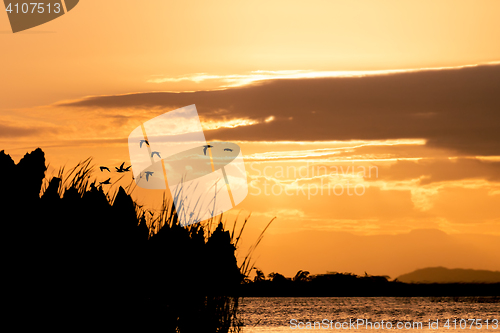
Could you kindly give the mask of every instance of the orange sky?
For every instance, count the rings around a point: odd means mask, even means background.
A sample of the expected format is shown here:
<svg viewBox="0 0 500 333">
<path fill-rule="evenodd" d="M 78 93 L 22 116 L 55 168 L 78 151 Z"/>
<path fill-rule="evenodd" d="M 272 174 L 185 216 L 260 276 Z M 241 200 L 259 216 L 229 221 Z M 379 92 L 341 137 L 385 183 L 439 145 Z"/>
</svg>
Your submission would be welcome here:
<svg viewBox="0 0 500 333">
<path fill-rule="evenodd" d="M 500 269 L 492 254 L 500 255 L 500 247 L 488 237 L 500 237 L 500 153 L 498 143 L 500 68 L 499 1 L 299 1 L 153 1 L 149 2 L 83 0 L 71 12 L 44 25 L 12 35 L 6 13 L 0 13 L 0 121 L 0 146 L 17 161 L 28 151 L 41 146 L 52 166 L 69 165 L 92 155 L 97 165 L 116 165 L 129 160 L 126 136 L 142 121 L 178 107 L 196 103 L 208 139 L 238 142 L 246 159 L 250 196 L 233 211 L 253 212 L 246 242 L 251 242 L 269 219 L 277 215 L 258 253 L 257 267 L 290 275 L 302 268 L 318 274 L 328 271 L 398 275 L 417 268 L 436 265 L 465 268 Z M 348 184 L 364 190 L 363 195 L 310 194 L 320 190 Z M 137 199 L 156 207 L 161 193 L 137 190 Z M 354 176 L 344 171 L 371 167 L 378 171 L 378 176 Z M 442 240 L 443 234 L 405 234 L 417 229 L 436 229 L 458 238 Z M 348 232 L 359 246 L 348 251 L 339 238 Z M 433 242 L 454 244 L 432 255 Z M 413 238 L 408 252 L 398 250 L 403 238 Z M 301 175 L 280 173 L 281 168 L 304 171 Z M 418 243 L 428 242 L 427 252 L 419 250 Z M 368 251 L 381 260 L 363 257 Z M 390 257 L 394 250 L 404 257 Z M 388 242 L 383 235 L 397 238 Z"/>
</svg>

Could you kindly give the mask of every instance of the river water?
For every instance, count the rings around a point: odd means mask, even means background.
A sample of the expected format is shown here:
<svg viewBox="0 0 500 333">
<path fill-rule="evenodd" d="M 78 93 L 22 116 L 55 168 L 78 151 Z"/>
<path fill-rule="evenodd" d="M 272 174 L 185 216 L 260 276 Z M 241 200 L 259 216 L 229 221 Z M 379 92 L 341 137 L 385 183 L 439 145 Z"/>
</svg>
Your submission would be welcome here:
<svg viewBox="0 0 500 333">
<path fill-rule="evenodd" d="M 439 297 L 296 297 L 255 297 L 242 299 L 240 304 L 241 316 L 244 322 L 243 333 L 282 332 L 328 332 L 347 332 L 351 333 L 373 331 L 389 330 L 414 331 L 441 333 L 446 332 L 500 332 L 500 299 L 491 297 Z"/>
</svg>

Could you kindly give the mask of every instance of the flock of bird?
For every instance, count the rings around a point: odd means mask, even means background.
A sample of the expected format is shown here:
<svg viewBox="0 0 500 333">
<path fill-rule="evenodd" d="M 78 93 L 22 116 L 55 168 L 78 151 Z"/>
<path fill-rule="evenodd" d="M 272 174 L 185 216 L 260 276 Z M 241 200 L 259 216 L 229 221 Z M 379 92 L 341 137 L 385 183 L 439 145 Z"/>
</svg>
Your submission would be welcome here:
<svg viewBox="0 0 500 333">
<path fill-rule="evenodd" d="M 211 145 L 204 145 L 203 148 L 204 146 L 203 152 L 204 150 L 204 154 L 205 156 L 208 148 L 213 148 L 213 146 Z M 233 150 L 229 148 L 225 148 L 224 151 L 227 151 L 232 152 Z"/>
<path fill-rule="evenodd" d="M 116 171 L 117 172 L 121 173 L 130 171 L 131 165 L 125 168 L 124 167 L 125 162 L 124 162 L 119 166 L 121 167 L 115 167 Z M 111 184 L 110 180 L 112 179 L 110 178 L 109 178 L 103 182 L 98 183 L 101 185 L 106 185 Z M 100 171 L 103 172 L 106 170 L 109 172 L 111 172 L 109 168 L 105 166 L 100 166 Z"/>
<path fill-rule="evenodd" d="M 124 162 L 119 166 L 121 167 L 115 167 L 116 171 L 116 172 L 121 173 L 130 171 L 131 165 L 125 168 L 124 169 L 125 162 Z M 111 184 L 111 178 L 108 178 L 108 179 L 104 181 L 99 183 L 101 185 L 107 185 Z M 146 177 L 146 181 L 149 181 L 149 177 L 153 175 L 154 172 L 148 171 L 145 172 Z M 141 149 L 144 142 L 149 148 L 149 144 L 148 140 L 140 140 L 139 143 Z M 106 171 L 111 172 L 109 168 L 105 166 L 100 166 L 100 171 L 102 172 Z M 151 157 L 152 159 L 154 155 L 156 155 L 161 159 L 160 153 L 156 151 L 151 152 Z M 144 174 L 140 173 L 140 178 L 142 178 Z"/>
<path fill-rule="evenodd" d="M 131 165 L 125 168 L 124 167 L 125 162 L 124 162 L 119 166 L 121 167 L 115 167 L 116 171 L 117 172 L 121 173 L 130 171 Z M 146 177 L 146 181 L 149 181 L 149 177 L 153 175 L 155 173 L 151 171 L 148 171 L 144 172 L 144 173 Z M 204 144 L 203 149 L 204 154 L 205 156 L 208 148 L 213 148 L 213 146 L 211 145 L 205 145 Z M 161 155 L 158 151 L 155 151 L 151 152 L 151 158 L 153 158 L 155 154 L 156 155 L 161 159 Z M 110 180 L 112 179 L 110 178 L 109 178 L 103 182 L 98 183 L 101 185 L 107 185 L 111 184 Z M 100 171 L 102 172 L 106 171 L 111 172 L 109 168 L 105 166 L 100 166 Z M 145 142 L 149 148 L 149 144 L 148 140 L 140 140 L 139 145 L 140 143 L 140 149 Z M 229 148 L 225 148 L 224 151 L 228 151 L 232 152 L 233 150 Z M 140 178 L 142 178 L 144 174 L 140 173 Z"/>
</svg>

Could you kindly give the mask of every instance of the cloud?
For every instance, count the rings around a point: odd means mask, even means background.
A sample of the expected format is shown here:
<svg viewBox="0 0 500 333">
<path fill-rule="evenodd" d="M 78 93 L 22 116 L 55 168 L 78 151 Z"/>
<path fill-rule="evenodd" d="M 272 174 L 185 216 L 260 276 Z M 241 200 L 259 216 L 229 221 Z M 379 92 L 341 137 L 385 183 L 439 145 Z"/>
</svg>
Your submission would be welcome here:
<svg viewBox="0 0 500 333">
<path fill-rule="evenodd" d="M 29 137 L 47 133 L 53 134 L 58 132 L 55 128 L 41 127 L 25 127 L 13 125 L 5 124 L 0 124 L 0 138 L 12 138 Z"/>
<path fill-rule="evenodd" d="M 500 93 L 500 65 L 489 65 L 469 68 L 425 71 L 360 77 L 289 79 L 264 81 L 250 85 L 222 90 L 179 93 L 158 92 L 89 97 L 81 100 L 58 104 L 64 106 L 91 108 L 124 108 L 153 109 L 160 113 L 190 104 L 196 104 L 200 117 L 206 120 L 250 119 L 256 121 L 254 125 L 218 129 L 204 132 L 208 140 L 291 141 L 419 139 L 425 139 L 428 146 L 454 150 L 457 154 L 472 155 L 500 155 Z M 265 122 L 270 116 L 274 121 Z"/>
<path fill-rule="evenodd" d="M 155 77 L 146 82 L 155 83 L 190 81 L 198 83 L 205 81 L 218 81 L 222 83 L 221 87 L 233 87 L 247 85 L 257 81 L 271 80 L 276 79 L 292 79 L 342 77 L 358 77 L 399 73 L 405 73 L 416 72 L 424 70 L 432 70 L 455 69 L 459 68 L 476 67 L 480 65 L 476 64 L 451 67 L 425 68 L 409 69 L 385 70 L 345 71 L 323 71 L 301 70 L 291 70 L 269 71 L 259 70 L 244 74 L 216 75 L 204 73 L 198 73 L 176 77 L 166 77 L 155 75 Z M 490 62 L 484 64 L 500 64 L 500 62 Z"/>
<path fill-rule="evenodd" d="M 272 161 L 281 163 L 285 161 L 300 160 L 309 160 L 307 159 L 318 161 L 321 159 L 332 161 L 332 157 L 337 156 L 350 156 L 350 159 L 345 159 L 344 161 L 349 162 L 352 160 L 353 154 L 357 149 L 368 147 L 387 147 L 415 145 L 425 145 L 425 140 L 404 140 L 366 141 L 352 142 L 339 146 L 326 148 L 304 149 L 302 144 L 302 149 L 298 150 L 270 151 L 245 155 L 245 160 L 258 162 L 265 161 L 270 162 Z M 358 156 L 364 159 L 378 157 L 373 154 L 366 153 Z M 382 158 L 393 157 L 385 153 L 386 156 L 382 156 Z"/>
<path fill-rule="evenodd" d="M 423 186 L 439 182 L 456 181 L 468 179 L 483 179 L 492 182 L 500 182 L 500 161 L 486 161 L 474 158 L 465 158 L 447 159 L 426 159 L 415 161 L 405 160 L 399 161 L 389 166 L 378 166 L 379 171 L 385 181 L 394 181 L 420 179 L 419 184 Z M 377 180 L 366 176 L 365 180 Z"/>
</svg>

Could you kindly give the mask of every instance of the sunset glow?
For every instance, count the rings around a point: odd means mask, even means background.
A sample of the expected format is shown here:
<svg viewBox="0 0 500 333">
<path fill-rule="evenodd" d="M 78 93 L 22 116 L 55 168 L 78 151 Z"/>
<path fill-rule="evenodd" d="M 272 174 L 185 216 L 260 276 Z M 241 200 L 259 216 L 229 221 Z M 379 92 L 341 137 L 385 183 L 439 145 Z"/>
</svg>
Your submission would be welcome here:
<svg viewBox="0 0 500 333">
<path fill-rule="evenodd" d="M 70 13 L 41 26 L 12 35 L 7 15 L 0 14 L 0 30 L 2 70 L 0 76 L 0 147 L 17 162 L 28 152 L 42 147 L 49 167 L 47 173 L 55 175 L 61 166 L 69 167 L 91 156 L 96 167 L 130 164 L 127 136 L 144 122 L 169 112 L 195 103 L 206 142 L 232 142 L 240 146 L 250 189 L 247 198 L 223 216 L 230 218 L 252 214 L 240 245 L 247 250 L 272 218 L 277 216 L 256 252 L 261 269 L 292 275 L 302 268 L 316 274 L 328 271 L 370 272 L 394 277 L 417 268 L 438 265 L 449 267 L 500 270 L 500 246 L 494 245 L 500 236 L 500 19 L 500 1 L 425 0 L 237 1 L 158 1 L 150 2 L 84 0 Z M 413 245 L 406 250 L 407 265 L 395 249 L 380 240 L 388 237 L 402 243 L 413 234 L 439 244 L 439 232 L 463 237 L 472 254 L 468 258 L 443 250 L 435 257 Z M 150 132 L 150 136 L 177 135 L 199 131 L 198 123 L 184 122 L 181 116 L 163 122 Z M 165 191 L 136 189 L 133 196 L 143 205 L 159 212 Z M 111 187 L 128 186 L 133 180 L 127 175 Z M 111 176 L 97 169 L 92 176 L 100 182 Z M 346 245 L 340 241 L 352 236 L 356 240 Z M 342 247 L 356 243 L 350 254 Z M 370 253 L 385 260 L 366 259 Z"/>
</svg>

